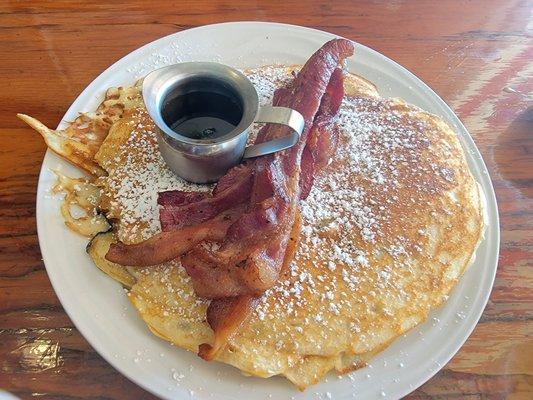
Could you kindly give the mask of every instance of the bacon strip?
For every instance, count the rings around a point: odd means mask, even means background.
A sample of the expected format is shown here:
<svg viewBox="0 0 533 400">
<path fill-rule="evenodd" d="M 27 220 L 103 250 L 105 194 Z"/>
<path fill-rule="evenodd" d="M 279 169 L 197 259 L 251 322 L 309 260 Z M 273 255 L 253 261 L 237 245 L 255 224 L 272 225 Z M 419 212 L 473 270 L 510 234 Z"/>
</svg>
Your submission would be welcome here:
<svg viewBox="0 0 533 400">
<path fill-rule="evenodd" d="M 154 265 L 178 257 L 195 246 L 207 231 L 201 224 L 227 209 L 250 199 L 253 173 L 251 164 L 243 164 L 234 168 L 219 180 L 211 196 L 205 193 L 174 191 L 159 192 L 158 202 L 161 206 L 160 219 L 163 231 L 180 230 L 168 235 L 158 235 L 145 242 L 131 246 L 121 244 L 113 245 L 108 256 L 110 260 L 125 265 L 134 265 L 143 266 Z M 313 183 L 316 157 L 328 160 L 330 155 L 321 155 L 328 152 L 324 143 L 330 143 L 334 130 L 329 130 L 328 118 L 336 113 L 343 95 L 342 86 L 342 72 L 338 69 L 333 72 L 314 124 L 302 157 L 301 197 L 306 198 Z M 237 223 L 232 225 L 229 231 L 229 238 L 236 241 L 241 237 L 250 236 L 255 231 L 261 228 L 261 223 L 273 226 L 278 214 L 282 214 L 285 209 L 273 210 L 278 204 L 270 204 L 264 203 L 253 212 L 243 216 Z M 271 175 L 279 174 L 279 170 L 268 170 L 255 179 L 254 203 L 259 203 L 260 199 L 270 197 L 273 193 L 270 187 L 279 185 L 283 177 Z M 200 260 L 212 259 L 204 248 L 203 254 L 191 253 L 187 259 L 196 258 L 196 262 L 185 261 L 185 265 L 192 265 L 188 272 L 203 281 L 204 274 L 199 273 Z M 283 88 L 275 92 L 276 104 L 280 105 L 284 98 L 292 95 L 291 88 Z M 212 287 L 197 288 L 199 292 L 206 295 L 215 288 L 220 288 L 221 280 L 216 278 L 216 274 L 212 274 Z M 283 239 L 264 253 L 270 259 L 280 257 L 280 250 L 275 248 L 284 243 Z M 267 267 L 264 272 L 270 272 L 274 277 L 260 280 L 266 282 L 257 289 L 257 293 L 266 289 L 278 272 Z M 257 267 L 248 272 L 249 278 L 262 273 Z M 197 229 L 181 230 L 185 227 L 200 223 Z M 255 241 L 270 240 L 265 236 L 256 235 Z M 189 239 L 180 239 L 181 235 L 186 235 Z M 266 139 L 266 135 L 263 131 L 262 141 Z M 173 247 L 172 252 L 167 248 Z M 185 240 L 186 244 L 179 242 Z M 233 290 L 238 293 L 238 289 Z"/>
<path fill-rule="evenodd" d="M 244 163 L 233 168 L 225 175 L 220 179 L 211 195 L 203 193 L 175 191 L 169 191 L 158 193 L 158 204 L 161 205 L 160 212 L 160 220 L 162 231 L 169 231 L 204 222 L 214 217 L 224 211 L 230 208 L 247 201 L 249 199 L 252 186 L 252 169 Z"/>
<path fill-rule="evenodd" d="M 129 245 L 120 242 L 112 244 L 105 257 L 109 261 L 123 265 L 142 267 L 160 264 L 175 259 L 179 257 L 200 243 L 207 240 L 214 241 L 221 241 L 226 235 L 228 229 L 231 225 L 242 212 L 243 207 L 237 207 L 223 213 L 212 219 L 194 226 L 185 227 L 181 229 L 160 233 L 143 242 L 137 244 Z"/>
<path fill-rule="evenodd" d="M 333 73 L 321 103 L 307 142 L 302 154 L 301 165 L 300 198 L 306 199 L 313 185 L 315 171 L 324 168 L 327 164 L 336 147 L 337 131 L 332 119 L 338 112 L 344 95 L 343 78 L 342 71 L 337 68 Z M 259 302 L 259 298 L 248 295 L 234 297 L 213 299 L 207 310 L 207 320 L 214 332 L 214 339 L 212 345 L 205 343 L 200 345 L 198 355 L 208 361 L 215 359 L 218 353 L 224 349 L 232 338 L 248 318 Z M 296 253 L 301 221 L 299 211 L 291 233 L 291 237 L 284 256 L 284 263 L 282 270 L 286 270 Z M 275 101 L 281 97 L 286 88 L 275 93 Z M 188 256 L 195 257 L 194 249 Z M 264 198 L 264 194 L 255 195 Z M 235 229 L 235 224 L 229 229 Z M 254 224 L 245 224 L 251 226 Z"/>
<path fill-rule="evenodd" d="M 254 180 L 249 210 L 235 222 L 228 232 L 239 231 L 255 231 L 252 241 L 248 236 L 229 235 L 218 251 L 212 252 L 198 246 L 182 259 L 182 264 L 191 276 L 195 290 L 200 296 L 208 298 L 218 298 L 242 295 L 257 295 L 275 284 L 279 276 L 283 258 L 300 197 L 300 170 L 302 154 L 315 116 L 334 72 L 342 61 L 353 53 L 353 44 L 340 38 L 327 43 L 309 59 L 291 86 L 276 93 L 277 104 L 298 110 L 304 117 L 306 124 L 299 142 L 291 148 L 283 152 L 257 159 L 254 164 Z M 258 134 L 258 141 L 270 140 L 287 134 L 284 126 L 267 125 Z M 269 224 L 265 226 L 247 226 L 250 222 L 259 221 L 258 214 L 262 215 L 267 210 L 271 210 Z M 335 95 L 335 87 L 331 93 Z"/>
<path fill-rule="evenodd" d="M 222 178 L 211 196 L 162 193 L 159 203 L 167 210 L 174 208 L 174 212 L 162 215 L 161 222 L 165 229 L 182 228 L 173 235 L 169 232 L 161 233 L 163 239 L 132 246 L 116 245 L 110 249 L 106 258 L 125 264 L 113 251 L 120 253 L 128 252 L 127 247 L 135 247 L 129 254 L 137 266 L 146 250 L 146 265 L 151 265 L 172 255 L 176 257 L 191 249 L 181 260 L 192 279 L 196 293 L 200 296 L 213 299 L 208 312 L 209 322 L 215 332 L 213 347 L 203 344 L 199 354 L 206 359 L 212 359 L 227 343 L 255 307 L 257 297 L 277 282 L 280 274 L 293 258 L 296 246 L 292 244 L 299 231 L 299 198 L 310 193 L 314 168 L 327 164 L 333 150 L 335 140 L 328 140 L 333 130 L 332 120 L 342 99 L 342 72 L 337 68 L 344 59 L 354 53 L 352 43 L 340 38 L 327 43 L 310 58 L 291 85 L 275 92 L 275 105 L 285 106 L 298 110 L 304 117 L 306 124 L 299 142 L 286 151 L 259 158 L 244 165 L 242 175 L 232 170 Z M 229 225 L 217 221 L 217 228 L 205 234 L 219 217 L 208 219 L 240 201 L 248 201 L 246 212 L 241 209 L 234 214 Z M 286 135 L 286 128 L 275 125 L 267 125 L 258 134 L 257 143 Z M 212 251 L 203 246 L 187 244 L 194 242 L 199 243 L 204 240 L 223 241 L 218 251 Z M 156 254 L 163 247 L 177 247 L 163 257 Z M 326 157 L 320 153 L 325 150 L 329 153 Z M 310 178 L 302 171 L 310 171 Z"/>
<path fill-rule="evenodd" d="M 337 68 L 333 73 L 321 103 L 319 111 L 315 119 L 302 155 L 300 186 L 301 188 L 300 199 L 306 199 L 310 192 L 317 172 L 326 167 L 336 148 L 338 136 L 338 130 L 334 122 L 334 117 L 338 112 L 344 96 L 343 73 L 341 69 Z"/>
<path fill-rule="evenodd" d="M 204 343 L 199 345 L 198 355 L 206 361 L 212 361 L 220 351 L 224 349 L 229 341 L 234 335 L 240 326 L 244 323 L 248 316 L 255 308 L 259 302 L 259 297 L 247 296 L 234 297 L 218 299 L 211 302 L 207 309 L 207 321 L 215 333 L 213 344 Z"/>
<path fill-rule="evenodd" d="M 246 295 L 244 296 L 232 297 L 213 300 L 207 308 L 207 321 L 214 332 L 214 339 L 212 345 L 205 343 L 201 344 L 199 348 L 199 356 L 207 361 L 213 360 L 219 352 L 223 350 L 254 309 L 258 306 L 260 298 Z M 284 262 L 282 272 L 287 270 L 295 254 L 298 247 L 298 242 L 301 225 L 301 220 L 299 211 L 291 233 L 291 238 L 287 247 L 284 258 Z"/>
<path fill-rule="evenodd" d="M 169 191 L 159 192 L 158 195 L 157 204 L 164 207 L 175 207 L 186 206 L 193 203 L 198 202 L 205 199 L 209 197 L 209 194 L 205 192 L 188 192 L 177 190 L 171 190 Z"/>
</svg>

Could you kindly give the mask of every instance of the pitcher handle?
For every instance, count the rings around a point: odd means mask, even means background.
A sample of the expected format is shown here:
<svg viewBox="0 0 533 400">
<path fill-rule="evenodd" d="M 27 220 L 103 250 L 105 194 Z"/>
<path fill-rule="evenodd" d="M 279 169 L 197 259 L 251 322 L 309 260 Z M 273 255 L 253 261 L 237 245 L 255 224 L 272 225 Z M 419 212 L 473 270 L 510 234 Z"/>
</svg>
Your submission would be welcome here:
<svg viewBox="0 0 533 400">
<path fill-rule="evenodd" d="M 258 144 L 248 146 L 245 150 L 243 158 L 252 158 L 274 153 L 283 150 L 287 149 L 295 145 L 298 141 L 304 129 L 305 121 L 302 115 L 297 111 L 286 107 L 266 106 L 259 107 L 258 113 L 254 122 L 259 123 L 272 123 L 284 125 L 290 127 L 292 131 L 289 135 Z"/>
</svg>

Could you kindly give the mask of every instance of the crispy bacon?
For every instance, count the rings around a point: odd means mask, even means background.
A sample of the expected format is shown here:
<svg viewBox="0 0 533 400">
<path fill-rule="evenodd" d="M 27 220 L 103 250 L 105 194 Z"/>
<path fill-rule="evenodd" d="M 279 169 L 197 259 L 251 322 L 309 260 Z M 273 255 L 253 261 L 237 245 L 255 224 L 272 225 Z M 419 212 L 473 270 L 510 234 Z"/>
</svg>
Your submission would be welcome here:
<svg viewBox="0 0 533 400">
<path fill-rule="evenodd" d="M 336 129 L 332 122 L 334 116 L 338 111 L 344 94 L 343 87 L 343 78 L 341 69 L 336 69 L 329 82 L 317 116 L 306 145 L 301 155 L 300 198 L 306 198 L 310 191 L 313 183 L 315 170 L 326 166 L 336 146 Z M 254 309 L 258 301 L 256 297 L 249 295 L 243 295 L 235 297 L 213 299 L 207 311 L 208 321 L 214 332 L 214 339 L 212 345 L 205 343 L 199 346 L 199 356 L 207 360 L 213 360 L 219 352 L 223 350 Z M 272 189 L 275 185 L 277 169 L 266 168 L 263 174 L 256 173 L 254 191 L 251 199 L 257 202 L 274 194 Z M 297 213 L 288 244 L 284 253 L 284 263 L 282 269 L 287 268 L 293 258 L 296 251 L 300 228 L 299 209 Z M 287 89 L 277 90 L 275 97 L 275 103 L 279 104 L 287 93 Z M 267 247 L 282 249 L 285 243 L 279 240 Z M 250 235 L 251 228 L 247 232 L 240 230 L 241 234 L 234 237 Z M 233 230 L 235 226 L 243 223 L 244 216 L 229 229 Z M 205 286 L 201 285 L 201 289 L 206 289 L 212 296 L 214 292 Z M 194 250 L 188 256 L 192 258 L 197 257 Z M 243 224 L 249 228 L 255 224 Z M 190 262 L 185 264 L 194 265 L 194 260 Z M 278 239 L 285 235 L 278 233 Z M 334 139 L 329 137 L 335 135 Z M 322 155 L 321 151 L 327 153 Z"/>
<path fill-rule="evenodd" d="M 198 202 L 210 196 L 207 192 L 188 192 L 177 190 L 171 190 L 167 191 L 159 192 L 158 195 L 157 204 L 163 207 L 175 207 L 186 206 L 192 203 Z"/>
<path fill-rule="evenodd" d="M 160 212 L 160 220 L 162 231 L 169 231 L 196 224 L 209 220 L 222 212 L 230 208 L 247 201 L 249 199 L 252 185 L 252 170 L 249 166 L 242 164 L 233 168 L 225 175 L 220 179 L 211 195 L 196 192 L 168 191 L 159 193 L 158 198 L 158 204 L 161 205 Z"/>
<path fill-rule="evenodd" d="M 309 147 L 310 146 L 306 146 L 302 154 L 301 166 L 300 189 L 300 199 L 305 200 L 308 196 L 312 188 L 314 182 L 315 168 L 313 154 Z"/>
<path fill-rule="evenodd" d="M 305 199 L 307 198 L 313 185 L 315 176 L 318 171 L 326 167 L 336 148 L 338 136 L 338 131 L 334 121 L 334 117 L 338 112 L 344 95 L 343 78 L 343 73 L 341 69 L 337 68 L 333 73 L 321 103 L 319 111 L 315 119 L 302 155 L 300 185 L 301 189 L 300 198 Z"/>
<path fill-rule="evenodd" d="M 181 261 L 191 276 L 196 292 L 203 297 L 216 298 L 244 295 L 257 295 L 275 284 L 278 278 L 291 228 L 300 196 L 300 170 L 302 154 L 314 119 L 332 76 L 340 63 L 353 52 L 353 44 L 340 38 L 327 43 L 309 59 L 290 87 L 282 89 L 275 94 L 277 104 L 298 110 L 304 117 L 306 124 L 299 142 L 289 150 L 260 158 L 253 163 L 254 179 L 249 209 L 233 224 L 239 226 L 250 221 L 261 221 L 256 215 L 264 213 L 265 209 L 272 210 L 270 223 L 265 226 L 258 225 L 243 231 L 255 230 L 254 237 L 261 240 L 250 240 L 248 236 L 232 235 L 226 238 L 219 251 L 213 252 L 197 247 Z M 267 125 L 258 133 L 258 142 L 269 140 L 286 135 L 286 127 L 274 125 Z M 337 77 L 328 97 L 337 98 L 338 82 Z M 332 98 L 327 105 L 335 103 Z M 234 231 L 233 225 L 228 231 Z"/>
<path fill-rule="evenodd" d="M 225 348 L 227 344 L 246 320 L 251 313 L 258 305 L 260 298 L 246 295 L 243 296 L 224 298 L 212 300 L 207 309 L 207 321 L 214 332 L 214 339 L 212 345 L 205 343 L 200 345 L 199 350 L 199 356 L 208 361 L 213 360 L 219 352 Z M 295 255 L 298 246 L 298 242 L 301 225 L 300 213 L 298 212 L 295 222 L 292 228 L 291 237 L 285 252 L 282 271 L 286 271 Z"/>
<path fill-rule="evenodd" d="M 231 225 L 242 212 L 242 206 L 238 206 L 227 211 L 208 221 L 195 225 L 172 231 L 162 232 L 141 243 L 130 245 L 126 245 L 120 242 L 111 245 L 105 257 L 109 261 L 123 265 L 141 267 L 160 264 L 177 258 L 185 253 L 201 242 L 206 240 L 215 241 L 221 241 L 226 235 L 228 229 Z"/>
<path fill-rule="evenodd" d="M 209 361 L 213 360 L 216 356 L 227 344 L 234 335 L 237 329 L 245 322 L 246 318 L 255 308 L 259 302 L 259 298 L 248 295 L 236 297 L 218 299 L 211 302 L 207 310 L 207 321 L 215 333 L 213 344 L 204 343 L 199 346 L 198 355 L 205 360 Z"/>
<path fill-rule="evenodd" d="M 200 297 L 212 298 L 221 298 L 241 295 L 242 287 L 254 286 L 259 289 L 249 294 L 259 295 L 270 286 L 260 282 L 270 282 L 272 272 L 269 268 L 242 264 L 239 269 L 233 268 L 211 268 L 212 264 L 217 263 L 224 259 L 225 264 L 230 265 L 235 264 L 253 251 L 264 251 L 264 243 L 270 240 L 274 233 L 273 229 L 278 223 L 277 219 L 284 211 L 276 209 L 277 203 L 265 201 L 254 213 L 245 213 L 228 229 L 225 239 L 236 238 L 226 249 L 214 251 L 199 246 L 194 248 L 188 253 L 183 256 L 181 262 L 191 277 L 195 291 Z M 273 257 L 276 250 L 267 247 L 264 257 Z"/>
<path fill-rule="evenodd" d="M 328 139 L 333 127 L 332 120 L 342 99 L 342 72 L 337 68 L 345 58 L 353 54 L 353 43 L 343 39 L 336 39 L 327 43 L 310 58 L 290 86 L 276 91 L 274 104 L 297 109 L 305 118 L 305 128 L 298 143 L 288 150 L 259 158 L 229 172 L 221 180 L 211 195 L 192 195 L 179 192 L 161 194 L 159 201 L 162 207 L 161 222 L 164 229 L 181 229 L 163 233 L 137 246 L 113 245 L 106 256 L 109 260 L 128 265 L 128 261 L 134 261 L 135 265 L 152 265 L 186 253 L 180 260 L 192 279 L 195 291 L 199 296 L 213 299 L 208 311 L 208 321 L 215 332 L 214 346 L 202 345 L 199 354 L 206 359 L 213 359 L 233 335 L 255 306 L 257 297 L 277 282 L 281 273 L 293 258 L 299 229 L 299 198 L 309 193 L 316 168 L 327 164 L 333 150 L 335 141 Z M 257 143 L 287 135 L 287 128 L 277 125 L 266 125 L 258 134 Z M 221 241 L 219 250 L 212 250 L 198 243 L 206 240 Z M 221 212 L 243 201 L 242 207 L 228 211 L 230 218 Z M 163 251 L 163 247 L 174 249 Z"/>
</svg>

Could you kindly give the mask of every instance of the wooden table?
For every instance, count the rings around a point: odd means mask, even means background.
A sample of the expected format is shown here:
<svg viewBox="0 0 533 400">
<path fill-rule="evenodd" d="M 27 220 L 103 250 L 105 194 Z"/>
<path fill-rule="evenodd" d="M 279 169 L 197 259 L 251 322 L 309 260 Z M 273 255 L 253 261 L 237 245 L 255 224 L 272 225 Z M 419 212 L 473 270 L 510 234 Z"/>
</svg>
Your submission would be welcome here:
<svg viewBox="0 0 533 400">
<path fill-rule="evenodd" d="M 501 254 L 495 286 L 484 314 L 472 335 L 455 357 L 432 379 L 412 394 L 409 398 L 508 399 L 533 399 L 533 272 L 533 2 L 513 0 L 489 1 L 381 1 L 358 3 L 348 0 L 321 3 L 299 0 L 241 2 L 196 0 L 175 2 L 108 1 L 92 5 L 75 2 L 7 1 L 0 4 L 0 132 L 2 140 L 0 161 L 0 387 L 23 397 L 66 398 L 95 397 L 139 399 L 153 397 L 124 378 L 100 357 L 73 326 L 50 285 L 39 249 L 35 221 L 35 200 L 39 169 L 46 149 L 42 139 L 14 116 L 18 111 L 36 116 L 49 126 L 55 126 L 71 103 L 86 85 L 111 63 L 149 41 L 190 27 L 217 22 L 240 20 L 277 21 L 314 27 L 356 40 L 385 54 L 417 74 L 449 103 L 471 132 L 487 163 L 498 196 L 502 235 Z"/>
</svg>

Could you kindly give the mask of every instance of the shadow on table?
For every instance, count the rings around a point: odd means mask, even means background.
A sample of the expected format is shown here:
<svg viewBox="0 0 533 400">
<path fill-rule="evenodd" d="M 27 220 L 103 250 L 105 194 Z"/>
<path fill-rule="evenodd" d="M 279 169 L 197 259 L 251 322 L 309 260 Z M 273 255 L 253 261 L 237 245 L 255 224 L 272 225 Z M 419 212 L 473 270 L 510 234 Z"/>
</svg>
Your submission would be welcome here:
<svg viewBox="0 0 533 400">
<path fill-rule="evenodd" d="M 494 161 L 501 177 L 521 193 L 524 197 L 533 198 L 533 106 L 530 106 L 516 117 L 506 130 L 499 137 L 496 143 L 494 151 Z"/>
</svg>

